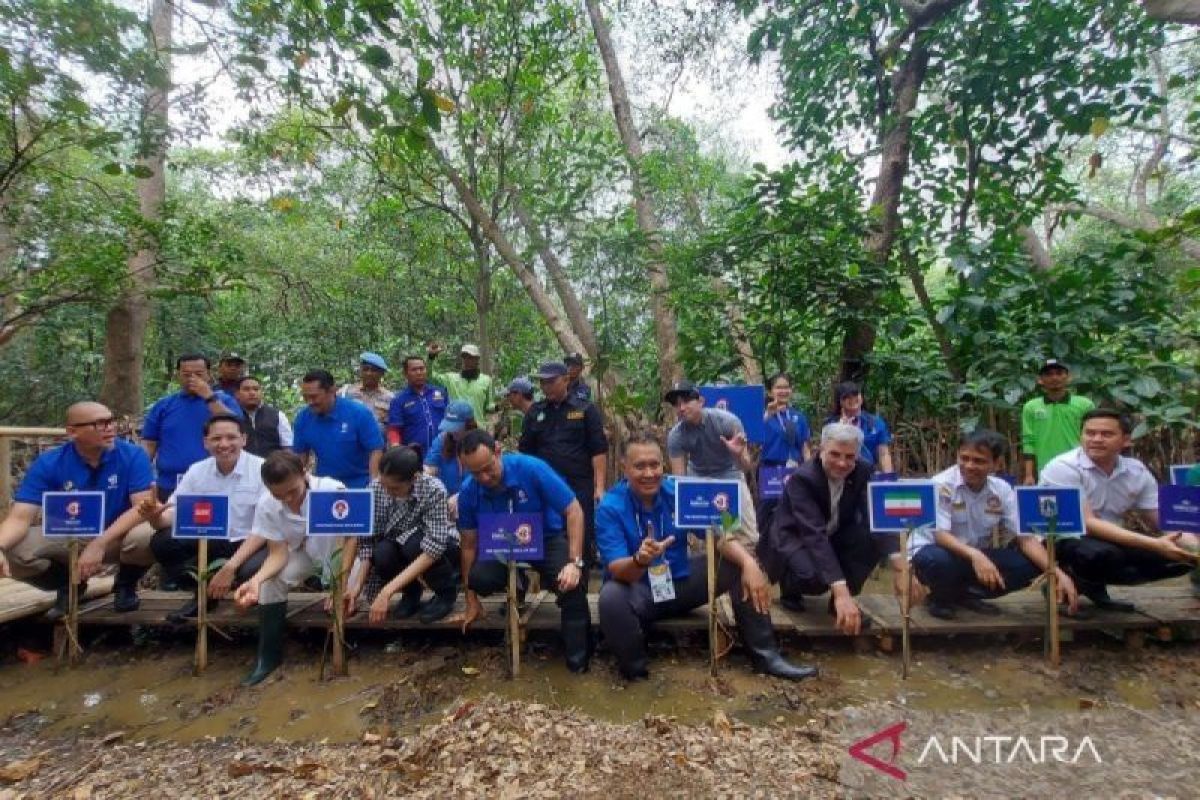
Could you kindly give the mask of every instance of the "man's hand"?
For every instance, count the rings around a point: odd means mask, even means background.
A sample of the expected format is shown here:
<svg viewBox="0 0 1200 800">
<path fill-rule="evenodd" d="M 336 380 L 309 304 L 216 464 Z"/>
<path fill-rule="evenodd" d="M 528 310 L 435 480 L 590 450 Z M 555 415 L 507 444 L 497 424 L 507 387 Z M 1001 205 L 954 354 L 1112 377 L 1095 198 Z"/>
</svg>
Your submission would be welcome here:
<svg viewBox="0 0 1200 800">
<path fill-rule="evenodd" d="M 357 606 L 357 601 L 358 593 L 349 590 L 345 590 L 342 595 L 343 618 L 348 618 L 354 615 Z M 333 597 L 331 593 L 324 598 L 323 607 L 327 613 L 332 613 L 333 609 Z"/>
<path fill-rule="evenodd" d="M 593 495 L 595 504 L 598 505 L 602 499 L 605 494 L 605 490 L 603 485 L 596 485 L 594 489 Z"/>
<path fill-rule="evenodd" d="M 768 402 L 766 409 L 768 414 L 776 414 L 787 408 L 788 404 L 784 401 L 780 401 L 773 398 Z"/>
<path fill-rule="evenodd" d="M 447 498 L 447 509 L 449 520 L 452 522 L 457 522 L 458 516 L 458 495 L 457 493 Z"/>
<path fill-rule="evenodd" d="M 983 586 L 992 591 L 1001 591 L 1005 588 L 1002 577 L 994 563 L 981 552 L 977 551 L 970 559 L 977 579 Z"/>
<path fill-rule="evenodd" d="M 1069 614 L 1074 615 L 1078 609 L 1078 594 L 1076 586 L 1070 577 L 1061 568 L 1056 568 L 1055 572 L 1056 576 L 1057 594 L 1056 602 L 1067 604 L 1067 609 Z"/>
<path fill-rule="evenodd" d="M 643 539 L 634 560 L 639 566 L 643 564 L 647 566 L 659 557 L 675 542 L 675 536 L 670 536 L 660 542 L 650 537 Z"/>
<path fill-rule="evenodd" d="M 252 580 L 241 585 L 236 591 L 234 597 L 235 602 L 238 607 L 244 611 L 259 603 L 259 585 L 256 581 Z"/>
<path fill-rule="evenodd" d="M 559 572 L 557 578 L 557 585 L 561 593 L 575 589 L 579 584 L 581 576 L 581 570 L 572 562 L 568 562 Z"/>
<path fill-rule="evenodd" d="M 0 578 L 11 577 L 12 573 L 5 554 L 2 549 L 0 551 Z"/>
<path fill-rule="evenodd" d="M 137 512 L 142 519 L 150 523 L 153 527 L 157 528 L 161 527 L 161 515 L 167 508 L 167 504 L 157 501 L 156 493 L 153 486 L 150 494 L 140 502 L 137 507 Z"/>
<path fill-rule="evenodd" d="M 741 600 L 751 602 L 755 610 L 763 614 L 769 614 L 771 603 L 770 584 L 762 570 L 757 563 L 751 563 L 743 567 L 741 577 L 743 594 Z"/>
<path fill-rule="evenodd" d="M 1179 545 L 1184 534 L 1177 532 L 1171 532 L 1156 538 L 1153 550 L 1169 560 L 1190 563 L 1196 563 L 1198 558 L 1197 554 Z"/>
<path fill-rule="evenodd" d="M 434 341 L 429 341 L 426 346 L 426 351 L 429 356 L 436 356 L 443 352 L 444 348 L 441 343 Z"/>
<path fill-rule="evenodd" d="M 214 391 L 208 382 L 197 376 L 190 376 L 187 380 L 185 387 L 189 392 L 207 401 L 213 397 Z"/>
<path fill-rule="evenodd" d="M 376 597 L 370 606 L 368 618 L 371 624 L 379 624 L 386 620 L 388 615 L 390 602 L 392 595 L 381 591 Z"/>
<path fill-rule="evenodd" d="M 747 439 L 744 432 L 739 432 L 730 437 L 721 437 L 725 445 L 735 457 L 740 457 L 745 451 L 747 447 Z"/>
<path fill-rule="evenodd" d="M 101 539 L 97 538 L 90 541 L 81 553 L 77 563 L 78 569 L 78 581 L 85 581 L 100 570 L 105 556 L 105 547 Z"/>
<path fill-rule="evenodd" d="M 861 630 L 861 611 L 854 598 L 848 594 L 834 594 L 834 608 L 836 616 L 836 627 L 847 635 L 858 635 Z"/>
<path fill-rule="evenodd" d="M 236 569 L 227 561 L 208 582 L 208 596 L 213 599 L 224 599 L 229 593 L 236 576 Z"/>
<path fill-rule="evenodd" d="M 478 619 L 485 617 L 485 612 L 481 603 L 476 593 L 468 589 L 465 593 L 465 606 L 464 611 L 450 618 L 448 622 L 461 622 L 461 630 L 463 634 L 467 633 L 469 626 Z"/>
</svg>

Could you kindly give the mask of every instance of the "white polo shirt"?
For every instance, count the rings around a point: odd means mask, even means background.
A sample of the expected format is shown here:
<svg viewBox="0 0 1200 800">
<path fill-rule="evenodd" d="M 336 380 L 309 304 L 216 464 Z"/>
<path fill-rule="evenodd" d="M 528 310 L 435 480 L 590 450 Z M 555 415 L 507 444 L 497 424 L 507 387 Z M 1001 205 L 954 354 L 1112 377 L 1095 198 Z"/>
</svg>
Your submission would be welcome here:
<svg viewBox="0 0 1200 800">
<path fill-rule="evenodd" d="M 337 536 L 306 538 L 307 518 L 310 497 L 307 493 L 298 514 L 291 511 L 266 490 L 256 506 L 254 521 L 254 532 L 268 540 L 286 542 L 290 551 L 294 552 L 303 549 L 315 556 L 328 556 L 335 550 L 342 538 Z M 342 482 L 332 478 L 308 475 L 309 491 L 332 491 L 346 488 Z"/>
<path fill-rule="evenodd" d="M 988 476 L 984 485 L 977 493 L 968 488 L 957 465 L 932 477 L 937 495 L 936 529 L 950 533 L 957 540 L 971 547 L 978 549 L 1007 546 L 1019 532 L 1016 492 L 1001 478 Z M 926 527 L 914 532 L 910 546 L 910 557 L 923 547 L 935 543 L 935 531 Z"/>
<path fill-rule="evenodd" d="M 1146 466 L 1138 459 L 1119 456 L 1117 464 L 1111 475 L 1104 472 L 1088 457 L 1081 446 L 1053 458 L 1043 469 L 1040 478 L 1041 485 L 1080 488 L 1094 515 L 1106 521 L 1123 524 L 1124 515 L 1131 510 L 1158 510 L 1158 488 L 1156 479 Z"/>
<path fill-rule="evenodd" d="M 173 508 L 176 503 L 175 496 L 181 494 L 200 494 L 223 495 L 229 497 L 230 541 L 239 541 L 244 539 L 252 532 L 256 505 L 263 495 L 267 494 L 261 478 L 262 458 L 243 450 L 232 471 L 227 475 L 221 473 L 217 466 L 215 458 L 210 457 L 191 465 L 180 478 L 174 492 L 167 502 L 168 506 Z"/>
</svg>

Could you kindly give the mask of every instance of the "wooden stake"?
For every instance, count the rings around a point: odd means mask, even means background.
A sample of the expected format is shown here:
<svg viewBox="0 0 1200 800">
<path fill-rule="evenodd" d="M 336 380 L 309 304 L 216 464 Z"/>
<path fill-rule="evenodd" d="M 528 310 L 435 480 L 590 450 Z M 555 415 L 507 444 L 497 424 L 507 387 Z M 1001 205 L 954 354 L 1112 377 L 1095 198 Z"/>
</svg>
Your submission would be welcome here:
<svg viewBox="0 0 1200 800">
<path fill-rule="evenodd" d="M 197 543 L 197 579 L 196 583 L 197 601 L 197 633 L 194 674 L 199 675 L 206 671 L 208 659 L 207 585 L 208 551 L 207 539 L 200 539 Z"/>
<path fill-rule="evenodd" d="M 515 560 L 510 553 L 507 563 L 506 614 L 505 638 L 508 651 L 509 673 L 511 678 L 516 679 L 520 673 L 520 614 L 518 606 L 518 569 Z"/>
<path fill-rule="evenodd" d="M 78 637 L 79 594 L 78 590 L 79 580 L 78 560 L 79 556 L 79 541 L 73 537 L 68 541 L 68 569 L 69 577 L 67 613 L 64 618 L 66 637 L 64 644 L 68 663 L 73 666 L 81 660 L 82 650 Z"/>
<path fill-rule="evenodd" d="M 1057 668 L 1060 664 L 1059 619 L 1058 614 L 1056 562 L 1056 536 L 1048 535 L 1046 539 L 1046 546 L 1048 555 L 1047 570 L 1047 592 L 1048 632 L 1046 646 L 1046 651 L 1051 665 Z"/>
<path fill-rule="evenodd" d="M 900 548 L 904 573 L 902 577 L 905 588 L 905 594 L 900 600 L 902 615 L 902 678 L 907 679 L 909 673 L 911 657 L 910 638 L 912 579 L 912 571 L 908 556 L 908 542 L 911 529 L 907 527 L 901 531 Z"/>
<path fill-rule="evenodd" d="M 347 540 L 343 543 L 338 562 L 334 568 L 331 590 L 333 616 L 331 633 L 332 643 L 331 672 L 336 677 L 345 677 L 348 673 L 345 650 L 345 640 L 344 599 L 348 567 L 348 561 L 352 563 L 355 550 L 347 548 L 356 548 L 355 540 Z"/>
<path fill-rule="evenodd" d="M 717 676 L 719 651 L 716 596 L 716 538 L 719 532 L 718 527 L 714 526 L 707 531 L 705 542 L 707 569 L 708 632 L 710 659 L 710 675 Z"/>
</svg>

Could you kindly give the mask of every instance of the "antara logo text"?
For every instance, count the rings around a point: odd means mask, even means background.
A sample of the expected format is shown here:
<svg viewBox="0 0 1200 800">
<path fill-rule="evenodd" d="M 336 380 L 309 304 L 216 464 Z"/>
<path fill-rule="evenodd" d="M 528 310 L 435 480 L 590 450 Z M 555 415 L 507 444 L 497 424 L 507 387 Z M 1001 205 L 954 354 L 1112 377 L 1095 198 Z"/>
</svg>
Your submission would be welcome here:
<svg viewBox="0 0 1200 800">
<path fill-rule="evenodd" d="M 938 763 L 950 765 L 993 764 L 1038 765 L 1052 763 L 1078 764 L 1083 763 L 1103 764 L 1103 758 L 1089 735 L 1077 740 L 1056 734 L 1034 736 L 1010 735 L 942 736 L 935 734 L 926 740 L 917 759 L 917 764 Z M 907 773 L 897 765 L 901 749 L 901 737 L 908 724 L 900 721 L 852 744 L 848 750 L 852 757 L 889 776 L 902 781 L 907 779 Z M 872 753 L 872 749 L 884 742 L 890 743 L 890 753 L 885 753 L 886 759 Z"/>
</svg>

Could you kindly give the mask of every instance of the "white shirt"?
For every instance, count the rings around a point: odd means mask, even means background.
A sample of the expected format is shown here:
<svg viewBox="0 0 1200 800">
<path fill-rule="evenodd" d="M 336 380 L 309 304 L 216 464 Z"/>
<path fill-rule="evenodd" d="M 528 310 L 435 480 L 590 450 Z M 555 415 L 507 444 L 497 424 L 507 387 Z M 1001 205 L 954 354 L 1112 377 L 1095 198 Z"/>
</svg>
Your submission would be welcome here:
<svg viewBox="0 0 1200 800">
<path fill-rule="evenodd" d="M 175 508 L 177 495 L 198 494 L 221 495 L 229 498 L 230 541 L 239 541 L 244 539 L 252 532 L 256 505 L 266 492 L 261 479 L 262 458 L 243 450 L 229 475 L 222 474 L 217 466 L 215 458 L 209 457 L 192 465 L 180 478 L 175 492 L 167 501 L 168 507 Z"/>
<path fill-rule="evenodd" d="M 307 518 L 311 491 L 327 491 L 345 489 L 344 484 L 334 478 L 310 476 L 308 478 L 309 493 L 306 494 L 299 513 L 294 513 L 267 491 L 258 502 L 255 512 L 253 529 L 257 534 L 270 541 L 283 541 L 287 543 L 290 551 L 297 551 L 303 548 L 312 553 L 313 547 L 306 547 Z M 314 541 L 324 541 L 330 546 L 326 548 L 331 553 L 340 541 L 340 537 L 314 537 Z"/>
<path fill-rule="evenodd" d="M 1019 527 L 1016 493 L 1003 479 L 989 475 L 978 493 L 968 488 L 957 465 L 938 473 L 932 478 L 937 496 L 936 530 L 947 532 L 960 542 L 977 549 L 1007 546 L 1018 533 Z M 924 527 L 914 532 L 910 545 L 910 556 L 925 546 L 936 543 L 935 530 Z"/>
<path fill-rule="evenodd" d="M 1123 524 L 1124 515 L 1131 510 L 1158 510 L 1158 486 L 1154 476 L 1139 459 L 1118 456 L 1116 468 L 1108 475 L 1089 458 L 1080 446 L 1053 459 L 1043 468 L 1040 478 L 1041 485 L 1080 488 L 1084 498 L 1095 516 L 1112 523 Z"/>
<path fill-rule="evenodd" d="M 281 445 L 286 448 L 290 448 L 294 442 L 294 437 L 293 430 L 286 414 L 280 409 L 279 414 L 278 430 L 279 430 Z"/>
</svg>

